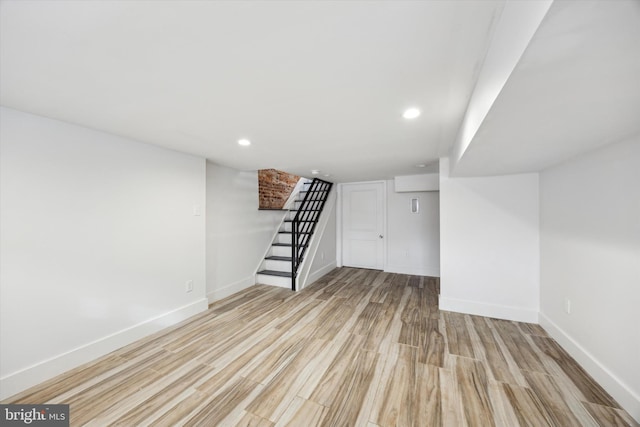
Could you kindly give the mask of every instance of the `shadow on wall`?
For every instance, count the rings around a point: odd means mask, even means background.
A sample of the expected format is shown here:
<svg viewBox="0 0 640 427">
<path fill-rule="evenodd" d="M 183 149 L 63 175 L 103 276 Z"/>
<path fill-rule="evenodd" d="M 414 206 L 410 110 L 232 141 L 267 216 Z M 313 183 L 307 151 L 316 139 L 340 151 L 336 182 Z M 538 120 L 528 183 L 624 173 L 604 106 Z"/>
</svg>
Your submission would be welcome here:
<svg viewBox="0 0 640 427">
<path fill-rule="evenodd" d="M 283 209 L 284 206 L 299 180 L 299 176 L 294 175 L 274 169 L 264 169 L 258 171 L 259 197 L 259 209 Z"/>
</svg>

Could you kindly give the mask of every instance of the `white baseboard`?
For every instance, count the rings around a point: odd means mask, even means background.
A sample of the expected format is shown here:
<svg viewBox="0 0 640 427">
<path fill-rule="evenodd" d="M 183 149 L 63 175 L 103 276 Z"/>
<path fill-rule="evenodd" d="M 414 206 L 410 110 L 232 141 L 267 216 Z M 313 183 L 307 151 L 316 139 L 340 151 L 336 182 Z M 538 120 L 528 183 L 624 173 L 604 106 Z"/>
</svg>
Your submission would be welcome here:
<svg viewBox="0 0 640 427">
<path fill-rule="evenodd" d="M 603 364 L 549 318 L 543 313 L 539 312 L 540 324 L 549 334 L 622 406 L 636 421 L 640 423 L 640 396 L 636 393 L 621 379 L 615 375 Z"/>
<path fill-rule="evenodd" d="M 456 299 L 444 297 L 440 294 L 439 303 L 440 310 L 451 311 L 482 316 L 531 323 L 538 323 L 538 312 L 532 309 L 521 307 L 506 306 L 486 303 L 482 302 Z"/>
<path fill-rule="evenodd" d="M 124 346 L 184 320 L 207 309 L 207 299 L 203 298 L 194 302 L 150 319 L 102 338 L 19 371 L 0 378 L 0 400 L 6 399 L 31 387 L 72 369 L 103 356 Z"/>
<path fill-rule="evenodd" d="M 387 265 L 384 269 L 385 272 L 392 273 L 411 275 L 423 276 L 440 277 L 440 271 L 439 266 L 433 267 L 428 266 L 426 267 L 412 267 L 392 265 Z"/>
<path fill-rule="evenodd" d="M 209 304 L 216 301 L 227 297 L 248 287 L 252 286 L 256 283 L 255 279 L 255 275 L 253 275 L 240 280 L 213 290 L 207 294 L 207 297 Z"/>
<path fill-rule="evenodd" d="M 301 288 L 301 289 L 310 285 L 337 267 L 336 260 L 328 264 L 317 269 L 309 274 L 306 281 Z"/>
</svg>

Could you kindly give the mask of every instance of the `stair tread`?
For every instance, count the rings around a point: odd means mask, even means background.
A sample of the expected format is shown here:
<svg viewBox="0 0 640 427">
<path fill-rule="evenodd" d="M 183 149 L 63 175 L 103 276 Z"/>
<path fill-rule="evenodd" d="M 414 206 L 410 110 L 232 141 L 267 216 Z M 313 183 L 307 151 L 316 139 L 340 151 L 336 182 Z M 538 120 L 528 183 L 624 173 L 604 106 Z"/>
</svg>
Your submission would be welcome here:
<svg viewBox="0 0 640 427">
<path fill-rule="evenodd" d="M 292 259 L 292 257 L 282 256 L 269 256 L 264 258 L 267 260 L 286 261 L 291 261 Z"/>
<path fill-rule="evenodd" d="M 291 273 L 290 272 L 286 272 L 271 270 L 263 270 L 258 272 L 258 274 L 261 274 L 273 276 L 286 277 L 290 278 L 291 277 Z"/>
</svg>

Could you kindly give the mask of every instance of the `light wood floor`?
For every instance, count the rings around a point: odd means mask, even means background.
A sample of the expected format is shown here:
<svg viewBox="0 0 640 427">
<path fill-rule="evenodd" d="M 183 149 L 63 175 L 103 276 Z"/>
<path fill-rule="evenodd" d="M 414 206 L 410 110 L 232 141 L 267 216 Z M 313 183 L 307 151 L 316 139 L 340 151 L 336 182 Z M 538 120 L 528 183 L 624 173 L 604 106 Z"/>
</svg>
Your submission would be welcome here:
<svg viewBox="0 0 640 427">
<path fill-rule="evenodd" d="M 617 426 L 636 425 L 629 415 L 568 356 L 540 326 L 439 311 L 437 305 L 438 279 L 385 273 L 344 267 L 334 271 L 298 294 L 284 289 L 258 285 L 213 304 L 207 312 L 108 355 L 25 392 L 13 399 L 15 403 L 70 403 L 71 425 L 236 426 L 467 426 Z"/>
</svg>

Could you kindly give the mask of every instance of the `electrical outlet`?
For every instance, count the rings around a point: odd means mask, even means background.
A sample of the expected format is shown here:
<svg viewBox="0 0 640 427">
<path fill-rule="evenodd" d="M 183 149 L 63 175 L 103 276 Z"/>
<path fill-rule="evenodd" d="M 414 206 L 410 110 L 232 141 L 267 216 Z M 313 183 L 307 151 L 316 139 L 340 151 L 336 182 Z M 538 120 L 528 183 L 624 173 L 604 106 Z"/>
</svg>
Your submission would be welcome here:
<svg viewBox="0 0 640 427">
<path fill-rule="evenodd" d="M 187 280 L 185 284 L 185 291 L 188 293 L 193 291 L 193 284 L 194 286 L 193 280 Z"/>
<path fill-rule="evenodd" d="M 567 298 L 565 298 L 564 301 L 564 310 L 566 314 L 571 314 L 571 300 L 570 300 Z"/>
</svg>

